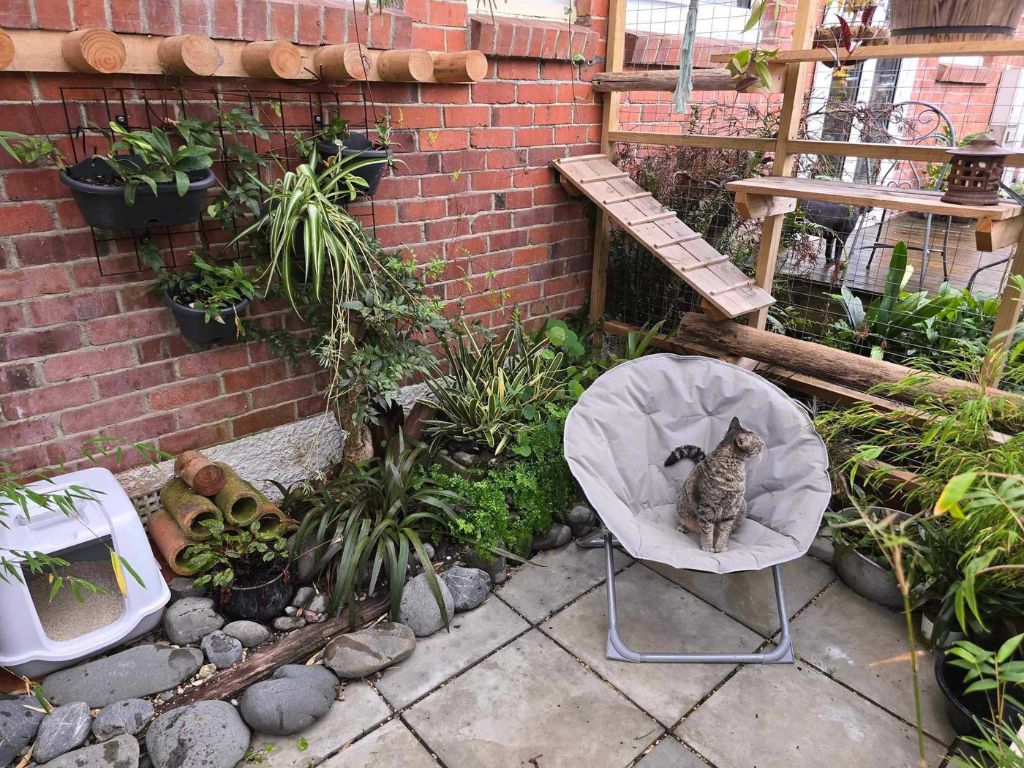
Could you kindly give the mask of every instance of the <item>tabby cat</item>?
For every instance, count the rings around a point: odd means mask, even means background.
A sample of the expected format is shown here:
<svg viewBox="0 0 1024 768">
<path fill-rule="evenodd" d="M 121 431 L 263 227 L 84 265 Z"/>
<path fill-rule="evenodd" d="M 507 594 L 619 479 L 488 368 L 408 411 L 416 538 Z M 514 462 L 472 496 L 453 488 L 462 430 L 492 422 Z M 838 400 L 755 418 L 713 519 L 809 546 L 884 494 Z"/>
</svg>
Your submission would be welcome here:
<svg viewBox="0 0 1024 768">
<path fill-rule="evenodd" d="M 726 551 L 729 537 L 735 526 L 746 516 L 747 510 L 744 496 L 746 485 L 746 461 L 764 450 L 764 442 L 756 433 L 743 427 L 734 416 L 724 437 L 717 447 L 708 455 L 698 446 L 688 445 L 675 448 L 664 462 L 666 467 L 686 458 L 697 463 L 677 495 L 677 513 L 680 531 L 700 534 L 700 548 L 705 551 L 718 553 Z"/>
</svg>

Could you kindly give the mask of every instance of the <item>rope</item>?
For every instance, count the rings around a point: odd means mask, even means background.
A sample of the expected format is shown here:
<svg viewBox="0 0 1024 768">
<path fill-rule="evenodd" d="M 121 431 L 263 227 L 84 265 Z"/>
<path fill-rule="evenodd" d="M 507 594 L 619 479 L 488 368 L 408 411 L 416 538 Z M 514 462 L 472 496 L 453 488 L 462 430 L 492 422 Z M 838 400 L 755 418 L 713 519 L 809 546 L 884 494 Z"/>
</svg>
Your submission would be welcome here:
<svg viewBox="0 0 1024 768">
<path fill-rule="evenodd" d="M 681 50 L 679 76 L 674 94 L 673 111 L 679 113 L 683 112 L 690 98 L 692 87 L 693 58 L 697 26 L 698 6 L 698 0 L 690 0 L 687 14 L 686 23 Z"/>
</svg>

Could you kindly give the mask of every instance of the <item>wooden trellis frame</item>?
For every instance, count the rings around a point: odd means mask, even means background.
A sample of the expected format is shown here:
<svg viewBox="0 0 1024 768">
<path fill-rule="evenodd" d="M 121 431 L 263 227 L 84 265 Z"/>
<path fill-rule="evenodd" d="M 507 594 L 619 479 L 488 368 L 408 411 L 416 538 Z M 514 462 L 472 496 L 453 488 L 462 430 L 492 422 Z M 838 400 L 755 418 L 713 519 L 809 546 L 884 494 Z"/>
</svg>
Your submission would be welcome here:
<svg viewBox="0 0 1024 768">
<path fill-rule="evenodd" d="M 604 95 L 600 151 L 612 160 L 616 143 L 721 148 L 773 153 L 773 177 L 792 177 L 795 157 L 802 154 L 947 163 L 948 157 L 943 148 L 799 139 L 798 134 L 801 109 L 814 62 L 832 60 L 833 52 L 811 48 L 823 0 L 798 0 L 792 36 L 792 49 L 780 52 L 774 63 L 785 66 L 782 76 L 783 99 L 777 138 L 668 134 L 620 130 L 619 111 L 621 91 L 602 88 Z M 1024 56 L 1024 39 L 935 43 L 893 44 L 882 46 L 862 46 L 843 58 L 852 61 L 889 58 L 916 58 L 950 56 Z M 755 267 L 754 283 L 769 293 L 772 288 L 785 213 L 792 209 L 792 198 L 781 195 L 756 195 L 757 210 L 747 210 L 751 218 L 763 218 L 761 243 Z M 987 218 L 978 217 L 977 240 L 980 250 L 990 250 L 1016 242 L 1016 250 L 1009 267 L 1009 276 L 1024 275 L 1024 211 L 1018 209 Z M 594 260 L 590 305 L 590 320 L 597 321 L 605 312 L 610 218 L 602 211 L 596 223 Z M 625 9 L 627 0 L 610 0 L 606 75 L 599 79 L 608 82 L 624 79 Z M 1024 302 L 1008 278 L 989 347 L 1004 352 L 1012 341 L 1011 332 L 1018 324 Z M 765 307 L 751 314 L 748 324 L 763 330 L 768 315 Z M 1005 161 L 1009 167 L 1024 167 L 1024 152 L 1013 152 Z M 636 81 L 636 90 L 664 90 L 658 78 L 649 83 Z M 623 323 L 607 323 L 605 329 L 617 334 L 636 329 Z M 729 54 L 712 55 L 713 62 L 728 61 Z M 871 204 L 874 190 L 866 190 L 864 204 Z M 933 203 L 922 196 L 923 207 Z"/>
</svg>

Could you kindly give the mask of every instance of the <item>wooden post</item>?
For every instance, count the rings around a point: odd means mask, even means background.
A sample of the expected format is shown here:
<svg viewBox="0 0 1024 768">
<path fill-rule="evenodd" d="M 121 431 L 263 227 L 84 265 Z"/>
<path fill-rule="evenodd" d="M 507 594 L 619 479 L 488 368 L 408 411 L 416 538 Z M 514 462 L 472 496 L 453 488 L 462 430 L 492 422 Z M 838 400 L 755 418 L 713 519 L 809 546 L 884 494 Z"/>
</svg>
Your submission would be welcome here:
<svg viewBox="0 0 1024 768">
<path fill-rule="evenodd" d="M 801 62 L 787 64 L 784 82 L 783 102 L 775 150 L 772 174 L 776 176 L 788 176 L 792 174 L 794 157 L 788 143 L 798 137 L 800 115 L 807 77 L 812 70 L 813 64 Z M 755 283 L 770 293 L 772 289 L 785 214 L 780 213 L 765 218 L 762 225 L 762 233 L 754 276 Z M 819 0 L 798 0 L 791 45 L 795 49 L 809 48 L 813 42 Z M 751 326 L 761 329 L 765 329 L 768 313 L 767 306 L 751 314 L 748 322 Z"/>
<path fill-rule="evenodd" d="M 13 40 L 8 33 L 0 29 L 0 70 L 7 68 L 13 61 L 15 49 Z"/>
<path fill-rule="evenodd" d="M 1019 322 L 1024 299 L 1024 295 L 1012 282 L 1013 276 L 1024 275 L 1024 231 L 1022 231 L 1017 243 L 1008 274 L 1007 281 L 1000 298 L 1000 305 L 994 324 L 993 333 L 988 345 L 990 350 L 997 353 L 998 357 L 992 362 L 996 366 L 982 372 L 983 378 L 991 386 L 998 386 L 1005 360 L 1005 354 L 1014 342 L 1014 331 Z"/>
<path fill-rule="evenodd" d="M 188 75 L 207 76 L 213 75 L 223 62 L 219 49 L 212 39 L 206 36 L 197 34 L 191 34 L 163 38 L 158 45 L 158 61 L 165 72 Z"/>
<path fill-rule="evenodd" d="M 376 65 L 378 75 L 383 81 L 400 82 L 422 82 L 430 79 L 434 70 L 434 60 L 430 53 L 421 49 L 409 49 L 405 50 L 384 51 L 377 54 Z"/>
<path fill-rule="evenodd" d="M 601 210 L 597 218 L 595 231 L 589 314 L 590 322 L 598 322 L 605 312 L 611 222 L 607 212 Z M 624 65 L 625 25 L 626 0 L 609 0 L 609 14 L 607 28 L 607 44 L 605 64 L 605 72 L 620 72 Z M 610 138 L 610 134 L 619 128 L 618 114 L 621 94 L 617 91 L 603 95 L 601 140 L 600 151 L 614 161 L 615 144 Z M 600 344 L 600 333 L 594 333 L 595 344 Z"/>
<path fill-rule="evenodd" d="M 316 76 L 328 80 L 352 80 L 363 81 L 368 79 L 374 70 L 374 59 L 370 52 L 364 45 L 354 43 L 324 46 L 318 49 L 313 55 L 313 68 Z"/>
<path fill-rule="evenodd" d="M 242 65 L 249 75 L 256 77 L 290 79 L 296 77 L 302 70 L 302 58 L 300 50 L 290 42 L 283 40 L 274 40 L 248 43 L 243 49 L 241 55 Z"/>
<path fill-rule="evenodd" d="M 474 50 L 449 53 L 433 53 L 433 72 L 435 80 L 440 83 L 453 83 L 480 82 L 487 74 L 488 64 L 487 58 L 481 51 Z"/>
<path fill-rule="evenodd" d="M 126 60 L 126 48 L 122 40 L 113 32 L 102 29 L 83 29 L 68 33 L 62 38 L 61 52 L 64 59 L 71 68 L 79 72 L 101 74 L 112 74 L 118 72 L 124 67 Z"/>
</svg>

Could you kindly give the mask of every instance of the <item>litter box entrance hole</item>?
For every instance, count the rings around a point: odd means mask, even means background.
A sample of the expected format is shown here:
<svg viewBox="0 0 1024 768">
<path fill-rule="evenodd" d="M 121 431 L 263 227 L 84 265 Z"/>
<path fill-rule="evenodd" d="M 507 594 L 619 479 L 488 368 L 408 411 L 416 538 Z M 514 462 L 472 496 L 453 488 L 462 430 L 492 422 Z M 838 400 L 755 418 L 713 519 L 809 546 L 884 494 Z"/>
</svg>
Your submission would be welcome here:
<svg viewBox="0 0 1024 768">
<path fill-rule="evenodd" d="M 56 575 L 64 578 L 64 582 L 51 601 L 52 583 L 48 574 L 27 575 L 26 583 L 41 626 L 49 639 L 60 642 L 72 640 L 108 625 L 119 619 L 125 611 L 125 602 L 117 583 L 108 549 L 112 544 L 110 536 L 49 554 L 54 557 L 67 561 L 68 565 L 53 569 Z M 80 603 L 75 597 L 75 591 L 68 581 L 69 577 L 87 581 L 103 591 L 95 592 L 79 585 Z"/>
</svg>

